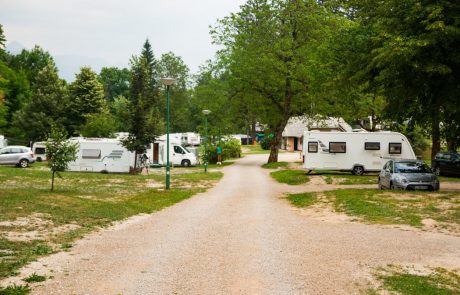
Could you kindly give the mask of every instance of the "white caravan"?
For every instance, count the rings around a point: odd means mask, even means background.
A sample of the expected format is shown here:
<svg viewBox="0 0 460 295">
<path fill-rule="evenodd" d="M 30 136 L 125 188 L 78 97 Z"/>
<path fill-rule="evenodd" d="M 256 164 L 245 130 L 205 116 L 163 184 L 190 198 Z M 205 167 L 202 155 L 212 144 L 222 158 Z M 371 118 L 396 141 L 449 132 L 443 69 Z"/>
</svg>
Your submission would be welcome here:
<svg viewBox="0 0 460 295">
<path fill-rule="evenodd" d="M 188 133 L 182 133 L 181 141 L 182 145 L 187 146 L 199 146 L 200 144 L 200 135 L 196 133 L 190 132 L 186 132 Z"/>
<path fill-rule="evenodd" d="M 390 159 L 416 159 L 414 152 L 408 140 L 403 134 L 395 132 L 328 132 L 306 131 L 303 138 L 303 147 L 304 163 L 303 167 L 310 172 L 313 170 L 328 170 L 351 171 L 356 175 L 361 175 L 366 172 L 380 171 L 384 164 Z"/>
<path fill-rule="evenodd" d="M 45 142 L 35 142 L 32 147 L 32 151 L 34 155 L 34 159 L 39 162 L 47 160 L 46 155 L 46 149 Z"/>
<path fill-rule="evenodd" d="M 127 150 L 118 139 L 100 138 L 71 138 L 70 141 L 78 143 L 77 159 L 69 164 L 69 171 L 93 172 L 114 173 L 129 173 L 131 167 L 134 167 L 135 153 Z"/>
<path fill-rule="evenodd" d="M 185 167 L 197 164 L 197 157 L 192 153 L 184 147 L 179 144 L 170 144 L 169 155 L 170 155 L 169 160 L 172 165 L 180 165 Z M 153 143 L 151 149 L 147 150 L 147 155 L 150 159 L 150 163 L 154 165 L 166 165 L 167 161 L 167 147 L 166 142 L 162 141 L 158 141 Z"/>
</svg>

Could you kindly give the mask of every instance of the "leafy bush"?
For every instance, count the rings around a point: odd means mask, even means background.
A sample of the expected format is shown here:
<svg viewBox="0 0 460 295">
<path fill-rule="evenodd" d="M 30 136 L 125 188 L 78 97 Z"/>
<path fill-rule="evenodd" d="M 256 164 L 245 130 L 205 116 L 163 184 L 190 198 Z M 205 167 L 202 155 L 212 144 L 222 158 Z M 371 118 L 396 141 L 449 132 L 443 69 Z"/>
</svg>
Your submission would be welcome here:
<svg viewBox="0 0 460 295">
<path fill-rule="evenodd" d="M 221 141 L 222 149 L 222 161 L 229 159 L 236 158 L 240 158 L 242 153 L 241 149 L 241 145 L 239 140 L 234 139 L 227 141 Z M 217 163 L 217 144 L 208 144 L 208 163 Z M 205 148 L 204 143 L 200 149 L 201 160 L 204 164 L 205 158 Z"/>
<path fill-rule="evenodd" d="M 273 138 L 274 137 L 269 136 L 265 136 L 265 137 L 260 143 L 261 148 L 264 150 L 268 150 L 270 149 Z"/>
</svg>

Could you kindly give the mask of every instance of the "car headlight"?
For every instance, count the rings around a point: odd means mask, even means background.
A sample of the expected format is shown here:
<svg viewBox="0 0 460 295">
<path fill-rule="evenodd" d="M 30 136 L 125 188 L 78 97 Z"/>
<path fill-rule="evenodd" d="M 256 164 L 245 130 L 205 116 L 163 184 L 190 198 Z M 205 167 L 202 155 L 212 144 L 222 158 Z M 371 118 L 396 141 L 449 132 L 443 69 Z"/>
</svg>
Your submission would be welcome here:
<svg viewBox="0 0 460 295">
<path fill-rule="evenodd" d="M 408 182 L 407 178 L 406 178 L 402 176 L 398 176 L 396 179 L 398 182 L 403 183 L 408 183 Z"/>
</svg>

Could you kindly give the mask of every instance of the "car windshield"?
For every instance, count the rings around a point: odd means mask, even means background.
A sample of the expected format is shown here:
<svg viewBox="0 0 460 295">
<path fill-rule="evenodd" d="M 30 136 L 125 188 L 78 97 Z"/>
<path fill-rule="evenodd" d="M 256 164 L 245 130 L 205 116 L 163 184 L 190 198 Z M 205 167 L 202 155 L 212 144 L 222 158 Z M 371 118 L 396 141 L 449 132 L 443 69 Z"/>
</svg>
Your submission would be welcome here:
<svg viewBox="0 0 460 295">
<path fill-rule="evenodd" d="M 395 165 L 395 172 L 398 173 L 431 173 L 431 169 L 424 163 L 420 162 L 396 162 Z"/>
</svg>

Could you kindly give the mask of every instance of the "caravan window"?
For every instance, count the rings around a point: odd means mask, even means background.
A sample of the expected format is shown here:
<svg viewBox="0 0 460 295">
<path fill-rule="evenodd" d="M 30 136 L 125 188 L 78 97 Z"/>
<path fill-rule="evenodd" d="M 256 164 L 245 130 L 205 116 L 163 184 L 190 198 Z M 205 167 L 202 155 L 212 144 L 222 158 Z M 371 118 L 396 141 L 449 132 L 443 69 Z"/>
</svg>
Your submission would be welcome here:
<svg viewBox="0 0 460 295">
<path fill-rule="evenodd" d="M 308 142 L 308 153 L 317 153 L 318 151 L 318 142 Z"/>
<path fill-rule="evenodd" d="M 380 142 L 365 142 L 365 150 L 380 150 Z"/>
<path fill-rule="evenodd" d="M 400 143 L 389 143 L 389 154 L 401 154 L 402 150 L 402 144 Z"/>
<path fill-rule="evenodd" d="M 346 153 L 346 143 L 344 142 L 330 142 L 329 145 L 329 153 Z"/>
<path fill-rule="evenodd" d="M 101 157 L 101 150 L 97 149 L 83 149 L 82 152 L 82 158 L 85 159 L 100 159 Z"/>
<path fill-rule="evenodd" d="M 46 153 L 45 148 L 41 147 L 37 147 L 36 149 L 35 147 L 35 154 L 39 154 L 41 155 Z"/>
</svg>

